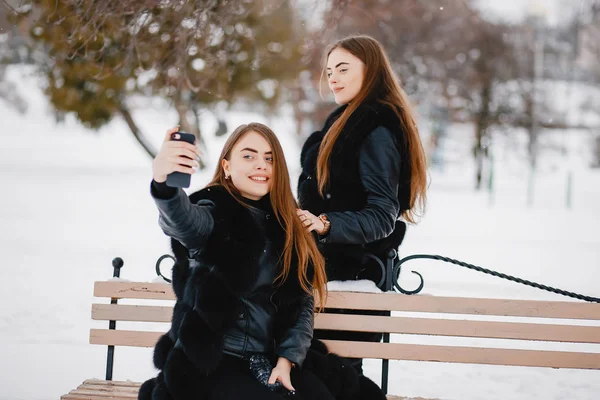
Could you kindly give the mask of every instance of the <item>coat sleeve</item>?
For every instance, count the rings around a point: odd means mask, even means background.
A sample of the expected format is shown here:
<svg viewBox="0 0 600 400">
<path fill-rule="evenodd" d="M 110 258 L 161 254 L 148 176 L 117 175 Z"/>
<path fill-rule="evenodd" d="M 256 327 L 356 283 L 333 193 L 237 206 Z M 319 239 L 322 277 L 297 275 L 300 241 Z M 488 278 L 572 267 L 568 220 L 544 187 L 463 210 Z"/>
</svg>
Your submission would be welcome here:
<svg viewBox="0 0 600 400">
<path fill-rule="evenodd" d="M 359 211 L 336 212 L 326 213 L 331 222 L 330 230 L 325 237 L 319 238 L 322 243 L 366 244 L 387 237 L 392 233 L 400 212 L 398 194 L 400 174 L 401 156 L 392 134 L 387 128 L 380 126 L 370 134 L 360 148 L 359 159 L 360 178 L 367 195 L 367 202 L 365 207 Z"/>
<path fill-rule="evenodd" d="M 176 188 L 169 188 L 153 181 L 151 185 L 151 194 L 158 209 L 159 213 L 159 225 L 166 235 L 181 242 L 191 252 L 200 249 L 208 238 L 214 227 L 214 220 L 211 213 L 214 203 L 209 200 L 202 200 L 195 204 L 191 203 L 188 197 L 182 189 Z"/>
<path fill-rule="evenodd" d="M 278 310 L 278 318 L 283 314 L 285 319 L 285 314 L 295 316 L 289 320 L 288 328 L 284 330 L 281 339 L 277 344 L 276 353 L 278 357 L 284 357 L 294 363 L 297 367 L 301 367 L 309 350 L 313 336 L 314 326 L 314 297 L 305 293 L 290 305 L 291 309 Z"/>
</svg>

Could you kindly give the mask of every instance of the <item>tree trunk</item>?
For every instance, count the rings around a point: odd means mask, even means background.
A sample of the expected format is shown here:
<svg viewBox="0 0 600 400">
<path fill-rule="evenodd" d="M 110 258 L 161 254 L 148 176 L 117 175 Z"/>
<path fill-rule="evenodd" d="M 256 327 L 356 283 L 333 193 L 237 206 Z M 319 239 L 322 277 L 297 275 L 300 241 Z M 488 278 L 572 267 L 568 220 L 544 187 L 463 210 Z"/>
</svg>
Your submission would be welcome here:
<svg viewBox="0 0 600 400">
<path fill-rule="evenodd" d="M 180 128 L 185 132 L 194 134 L 196 137 L 196 146 L 200 147 L 199 146 L 203 141 L 200 130 L 200 125 L 198 115 L 199 114 L 195 113 L 196 117 L 196 121 L 192 122 L 189 121 L 188 116 L 189 111 L 191 111 L 188 103 L 184 102 L 179 98 L 174 98 L 174 105 L 178 115 Z M 198 161 L 199 169 L 204 169 L 206 166 L 201 157 Z"/>
<path fill-rule="evenodd" d="M 528 135 L 528 143 L 527 147 L 528 155 L 528 160 L 531 168 L 535 168 L 536 163 L 537 149 L 538 129 L 538 125 L 536 122 L 537 115 L 535 115 L 535 100 L 532 93 L 525 99 L 526 124 L 526 127 Z"/>
<path fill-rule="evenodd" d="M 480 190 L 482 185 L 483 163 L 483 152 L 482 139 L 485 132 L 485 128 L 483 128 L 481 123 L 477 120 L 476 131 L 476 143 L 474 149 L 474 154 L 476 166 L 475 187 L 476 190 Z"/>
<path fill-rule="evenodd" d="M 476 165 L 476 181 L 475 186 L 476 190 L 480 190 L 482 185 L 484 160 L 487 155 L 486 145 L 487 147 L 486 139 L 487 131 L 490 125 L 490 112 L 491 94 L 492 90 L 491 86 L 491 82 L 486 82 L 483 87 L 481 93 L 481 107 L 476 116 L 476 142 L 474 148 L 474 154 Z"/>
<path fill-rule="evenodd" d="M 200 111 L 198 106 L 194 106 L 193 108 L 195 127 L 196 125 L 196 130 L 198 133 L 197 137 L 198 141 L 198 143 L 202 145 L 203 146 L 205 146 L 205 142 L 202 135 L 201 130 Z"/>
<path fill-rule="evenodd" d="M 132 133 L 137 141 L 151 158 L 154 159 L 158 153 L 147 141 L 136 124 L 130 112 L 126 106 L 122 103 L 118 110 L 123 117 L 130 129 Z"/>
<path fill-rule="evenodd" d="M 290 90 L 291 96 L 293 96 L 291 103 L 296 124 L 296 133 L 298 137 L 302 137 L 303 132 L 302 128 L 305 117 L 305 113 L 300 106 L 302 99 L 301 91 L 302 89 L 300 85 L 296 85 L 295 87 Z"/>
<path fill-rule="evenodd" d="M 197 128 L 196 124 L 191 123 L 188 118 L 188 113 L 190 109 L 185 103 L 179 100 L 175 100 L 174 104 L 178 115 L 179 120 L 179 124 L 182 130 L 188 133 L 191 133 L 195 135 L 197 139 L 199 139 L 200 133 Z"/>
</svg>

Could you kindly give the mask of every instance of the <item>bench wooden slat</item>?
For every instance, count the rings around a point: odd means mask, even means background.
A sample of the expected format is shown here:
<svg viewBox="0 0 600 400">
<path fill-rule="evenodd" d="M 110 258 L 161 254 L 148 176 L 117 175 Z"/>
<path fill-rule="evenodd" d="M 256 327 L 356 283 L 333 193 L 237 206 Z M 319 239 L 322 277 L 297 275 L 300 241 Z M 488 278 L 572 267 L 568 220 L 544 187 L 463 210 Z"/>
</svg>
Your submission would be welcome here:
<svg viewBox="0 0 600 400">
<path fill-rule="evenodd" d="M 419 397 L 404 397 L 398 396 L 388 395 L 386 396 L 387 400 L 440 400 L 438 399 L 434 399 Z"/>
<path fill-rule="evenodd" d="M 61 397 L 61 400 L 99 400 L 103 399 L 120 400 L 126 400 L 137 399 L 138 394 L 136 392 L 132 393 L 122 392 L 117 392 L 113 393 L 100 391 L 73 390 L 67 394 Z"/>
<path fill-rule="evenodd" d="M 99 398 L 126 400 L 130 399 L 129 393 L 133 393 L 137 394 L 142 383 L 126 381 L 111 381 L 90 379 L 92 380 L 85 380 L 80 387 L 93 387 L 99 390 L 105 390 L 106 395 Z M 94 395 L 88 395 L 81 392 L 78 387 L 77 393 L 73 394 L 73 391 L 67 395 L 62 396 L 61 399 L 70 400 L 98 400 L 98 396 Z M 387 400 L 436 400 L 422 398 L 394 396 L 395 395 L 388 395 Z M 119 390 L 124 391 L 124 396 L 120 396 Z M 108 393 L 111 389 L 116 392 Z"/>
<path fill-rule="evenodd" d="M 69 394 L 74 396 L 79 395 L 88 396 L 96 398 L 114 398 L 133 399 L 137 399 L 139 393 L 135 392 L 115 391 L 112 392 L 100 390 L 85 390 L 75 389 L 77 390 L 72 390 Z"/>
<path fill-rule="evenodd" d="M 112 400 L 130 400 L 130 397 L 125 397 L 118 395 L 106 395 L 100 396 L 87 394 L 83 394 L 79 393 L 75 394 L 70 393 L 65 395 L 61 396 L 61 400 L 99 400 L 103 399 Z"/>
<path fill-rule="evenodd" d="M 600 304 L 594 303 L 556 301 L 520 300 L 478 298 L 443 297 L 424 295 L 404 295 L 397 293 L 354 293 L 330 291 L 326 306 L 333 308 L 354 309 L 366 309 L 396 311 L 442 313 L 478 315 L 508 316 L 529 317 L 600 320 Z"/>
<path fill-rule="evenodd" d="M 406 397 L 392 396 L 388 395 L 386 398 L 388 399 L 386 400 L 440 400 L 438 399 L 432 399 L 420 397 Z"/>
<path fill-rule="evenodd" d="M 590 353 L 536 350 L 501 349 L 472 347 L 423 345 L 388 343 L 377 343 L 338 341 L 325 341 L 332 351 L 344 357 L 393 359 L 403 360 L 449 362 L 483 364 L 525 366 L 534 366 L 560 368 L 595 369 L 600 369 L 600 354 Z M 92 329 L 90 335 L 90 343 L 95 344 L 141 347 L 153 347 L 162 333 L 158 332 L 151 332 Z"/>
<path fill-rule="evenodd" d="M 374 358 L 417 361 L 446 362 L 477 364 L 548 367 L 557 368 L 586 369 L 600 369 L 600 354 L 556 351 L 504 349 L 451 346 L 421 345 L 411 344 L 358 342 L 342 341 L 331 341 L 325 341 L 331 351 L 344 357 L 363 358 Z"/>
<path fill-rule="evenodd" d="M 121 386 L 130 387 L 134 387 L 138 388 L 141 386 L 141 382 L 127 381 L 111 381 L 95 379 L 88 379 L 83 382 L 83 385 L 97 385 L 110 386 L 114 386 L 123 387 Z"/>
<path fill-rule="evenodd" d="M 142 347 L 153 347 L 164 332 L 135 331 L 123 330 L 94 329 L 90 329 L 90 344 L 111 345 L 119 346 Z"/>
<path fill-rule="evenodd" d="M 498 322 L 490 321 L 457 320 L 395 317 L 322 313 L 315 316 L 315 329 L 326 329 L 368 332 L 380 332 L 445 336 L 511 339 L 545 341 L 585 343 L 600 343 L 600 327 L 544 324 Z"/>
<path fill-rule="evenodd" d="M 173 307 L 167 306 L 153 306 L 131 305 L 107 304 L 92 304 L 92 320 L 103 320 L 151 322 L 171 322 Z"/>
<path fill-rule="evenodd" d="M 319 329 L 325 329 L 346 330 L 368 332 L 387 332 L 392 333 L 491 338 L 586 343 L 600 343 L 600 327 L 545 324 L 518 323 L 486 321 L 475 321 L 436 319 L 396 317 L 353 315 L 345 314 L 329 314 L 323 313 L 316 316 L 315 327 Z M 171 322 L 172 307 L 164 306 L 146 306 L 107 304 L 92 304 L 92 319 L 101 320 L 160 322 Z"/>
<path fill-rule="evenodd" d="M 442 297 L 423 295 L 404 295 L 396 293 L 358 293 L 340 292 L 330 291 L 327 303 L 327 307 L 351 309 L 365 309 L 397 311 L 444 313 L 478 315 L 579 319 L 600 320 L 600 304 L 569 301 L 549 301 L 494 299 L 478 298 Z M 114 281 L 102 281 L 94 283 L 94 297 L 169 300 L 174 300 L 175 296 L 170 285 L 161 283 L 127 282 Z"/>
<path fill-rule="evenodd" d="M 83 384 L 76 388 L 78 389 L 76 390 L 99 391 L 110 393 L 137 393 L 139 390 L 139 386 L 115 386 L 92 384 Z"/>
<path fill-rule="evenodd" d="M 96 281 L 94 284 L 94 297 L 105 297 L 121 299 L 121 298 L 142 299 L 167 300 L 175 300 L 175 296 L 171 285 L 164 283 L 127 282 L 117 281 Z"/>
</svg>

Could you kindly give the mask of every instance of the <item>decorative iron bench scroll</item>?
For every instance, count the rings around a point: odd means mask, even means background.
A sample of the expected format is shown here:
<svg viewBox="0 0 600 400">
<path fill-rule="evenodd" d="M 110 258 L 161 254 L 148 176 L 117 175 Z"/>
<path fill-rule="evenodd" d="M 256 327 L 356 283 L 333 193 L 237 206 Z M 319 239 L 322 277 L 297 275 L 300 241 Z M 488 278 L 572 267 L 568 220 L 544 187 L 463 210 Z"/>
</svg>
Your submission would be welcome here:
<svg viewBox="0 0 600 400">
<path fill-rule="evenodd" d="M 529 350 L 514 348 L 499 348 L 480 344 L 476 347 L 455 346 L 450 344 L 432 345 L 426 342 L 410 344 L 390 343 L 390 334 L 409 334 L 424 338 L 430 336 L 525 340 L 558 343 L 564 342 L 600 344 L 600 326 L 584 326 L 573 324 L 573 320 L 600 321 L 600 299 L 547 286 L 437 255 L 414 255 L 399 259 L 395 251 L 391 251 L 385 263 L 372 256 L 385 273 L 380 284 L 389 290 L 382 293 L 330 292 L 326 307 L 351 309 L 387 311 L 389 315 L 383 316 L 321 313 L 315 316 L 315 327 L 321 329 L 385 333 L 383 343 L 340 341 L 326 341 L 330 350 L 345 357 L 382 359 L 382 388 L 388 392 L 389 360 L 405 360 L 429 362 L 457 363 L 600 370 L 600 354 L 585 351 Z M 94 297 L 109 299 L 109 303 L 92 303 L 92 320 L 109 321 L 108 329 L 90 329 L 90 344 L 108 345 L 107 364 L 105 380 L 93 379 L 87 380 L 60 398 L 65 400 L 102 399 L 136 399 L 140 383 L 112 380 L 115 346 L 153 347 L 161 333 L 154 330 L 117 330 L 117 321 L 164 322 L 166 332 L 172 316 L 172 306 L 146 305 L 148 300 L 175 300 L 171 286 L 164 283 L 130 282 L 112 280 L 94 282 Z M 585 301 L 555 301 L 446 297 L 424 295 L 410 296 L 419 293 L 425 284 L 422 275 L 412 270 L 420 279 L 420 283 L 415 290 L 404 290 L 398 282 L 403 264 L 416 259 L 435 259 L 562 295 Z M 113 260 L 114 277 L 119 277 L 123 261 L 118 257 Z M 394 311 L 406 313 L 424 313 L 432 317 L 393 316 Z M 119 304 L 118 299 L 143 299 L 143 304 Z M 161 262 L 170 257 L 166 255 L 158 259 L 156 266 L 157 274 L 167 280 L 160 271 Z M 445 314 L 459 315 L 462 319 L 439 318 Z M 561 320 L 558 322 L 539 322 L 539 318 Z M 481 320 L 481 316 L 491 316 L 493 321 Z M 469 315 L 478 315 L 478 320 L 468 319 Z M 408 399 L 390 395 L 388 399 Z M 514 317 L 520 317 L 516 323 Z"/>
</svg>

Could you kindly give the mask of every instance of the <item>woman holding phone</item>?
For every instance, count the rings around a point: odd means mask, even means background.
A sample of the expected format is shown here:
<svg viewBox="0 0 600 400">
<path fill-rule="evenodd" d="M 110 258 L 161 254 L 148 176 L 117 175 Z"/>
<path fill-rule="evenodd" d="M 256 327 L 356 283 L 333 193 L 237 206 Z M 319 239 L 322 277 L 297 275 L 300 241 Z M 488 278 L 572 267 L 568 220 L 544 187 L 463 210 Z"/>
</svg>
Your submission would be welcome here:
<svg viewBox="0 0 600 400">
<path fill-rule="evenodd" d="M 293 197 L 286 163 L 281 145 L 272 130 L 263 124 L 251 123 L 239 127 L 231 134 L 224 146 L 214 176 L 205 188 L 188 196 L 181 189 L 166 186 L 167 176 L 175 171 L 189 175 L 193 172 L 199 152 L 193 144 L 170 139 L 176 130 L 168 132 L 162 147 L 154 162 L 151 193 L 158 209 L 160 226 L 170 238 L 175 259 L 172 284 L 177 299 L 169 332 L 160 338 L 155 348 L 153 361 L 160 374 L 142 384 L 138 399 L 212 400 L 243 399 L 276 400 L 286 396 L 309 400 L 384 400 L 385 396 L 372 381 L 348 373 L 341 359 L 328 353 L 321 343 L 313 341 L 315 298 L 324 300 L 326 295 L 326 279 L 323 259 L 311 234 L 306 231 L 296 214 L 297 204 Z"/>
</svg>

